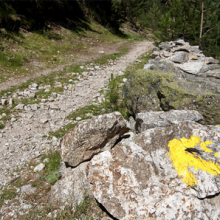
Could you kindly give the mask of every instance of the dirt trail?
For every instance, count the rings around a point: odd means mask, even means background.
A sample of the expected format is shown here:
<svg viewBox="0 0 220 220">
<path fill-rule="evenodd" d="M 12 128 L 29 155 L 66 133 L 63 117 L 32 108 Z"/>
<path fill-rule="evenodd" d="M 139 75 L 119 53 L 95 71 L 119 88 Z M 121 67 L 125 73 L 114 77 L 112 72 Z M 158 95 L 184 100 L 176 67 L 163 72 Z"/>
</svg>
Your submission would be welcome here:
<svg viewBox="0 0 220 220">
<path fill-rule="evenodd" d="M 66 117 L 70 113 L 74 111 L 80 107 L 85 106 L 92 101 L 94 95 L 106 85 L 112 73 L 116 76 L 122 74 L 130 64 L 134 62 L 139 56 L 153 48 L 153 43 L 148 41 L 143 41 L 134 44 L 128 53 L 115 61 L 115 65 L 107 65 L 105 68 L 94 71 L 94 75 L 88 77 L 88 80 L 79 81 L 75 86 L 75 91 L 66 89 L 62 94 L 58 94 L 53 102 L 40 103 L 39 105 L 35 104 L 29 107 L 29 109 L 25 111 L 21 109 L 20 116 L 16 121 L 8 123 L 4 129 L 0 131 L 0 188 L 12 179 L 17 177 L 21 174 L 22 170 L 18 172 L 14 172 L 12 177 L 8 175 L 11 173 L 16 166 L 23 167 L 26 161 L 30 161 L 30 159 L 37 157 L 51 149 L 59 149 L 59 141 L 55 138 L 48 140 L 42 137 L 48 134 L 48 132 L 57 130 L 70 122 Z M 46 74 L 53 70 L 48 70 L 43 73 Z M 58 71 L 61 67 L 57 67 Z"/>
<path fill-rule="evenodd" d="M 17 78 L 13 77 L 8 79 L 8 80 L 1 83 L 0 84 L 0 91 L 9 89 L 10 87 L 19 85 L 27 81 L 38 77 L 47 75 L 53 72 L 60 71 L 61 71 L 66 67 L 67 67 L 71 65 L 75 65 L 87 62 L 91 62 L 101 57 L 104 54 L 100 54 L 99 51 L 104 51 L 105 53 L 104 55 L 108 55 L 121 52 L 120 51 L 119 47 L 125 42 L 118 42 L 111 45 L 104 43 L 98 43 L 92 46 L 87 49 L 82 49 L 81 48 L 77 55 L 75 55 L 74 60 L 75 61 L 68 64 L 58 65 L 57 67 L 53 68 L 49 68 L 41 71 L 37 71 L 32 74 L 25 76 Z M 34 64 L 34 62 L 30 62 L 27 67 L 29 67 Z"/>
</svg>

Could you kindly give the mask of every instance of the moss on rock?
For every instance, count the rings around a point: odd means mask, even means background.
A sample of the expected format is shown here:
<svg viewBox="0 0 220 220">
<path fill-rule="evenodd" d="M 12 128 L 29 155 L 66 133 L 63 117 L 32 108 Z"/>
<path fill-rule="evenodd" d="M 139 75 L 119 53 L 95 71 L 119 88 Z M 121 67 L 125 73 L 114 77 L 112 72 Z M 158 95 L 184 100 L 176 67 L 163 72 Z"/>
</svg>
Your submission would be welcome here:
<svg viewBox="0 0 220 220">
<path fill-rule="evenodd" d="M 128 109 L 135 114 L 139 112 L 146 111 L 168 111 L 172 109 L 177 110 L 187 109 L 190 110 L 196 110 L 203 115 L 204 119 L 201 123 L 204 124 L 220 124 L 220 89 L 219 82 L 214 82 L 210 81 L 206 78 L 199 77 L 195 76 L 190 76 L 184 73 L 174 73 L 158 71 L 153 71 L 149 70 L 137 70 L 135 73 L 131 74 L 128 80 L 123 89 L 123 97 L 125 98 Z"/>
</svg>

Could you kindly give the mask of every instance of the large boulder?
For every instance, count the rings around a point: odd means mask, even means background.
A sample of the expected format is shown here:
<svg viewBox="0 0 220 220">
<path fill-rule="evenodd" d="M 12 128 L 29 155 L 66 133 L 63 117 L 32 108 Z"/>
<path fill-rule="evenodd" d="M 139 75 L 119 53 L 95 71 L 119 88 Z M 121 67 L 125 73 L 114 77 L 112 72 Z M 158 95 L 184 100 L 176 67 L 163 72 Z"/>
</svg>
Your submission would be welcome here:
<svg viewBox="0 0 220 220">
<path fill-rule="evenodd" d="M 119 137 L 120 137 L 129 130 L 127 124 L 122 115 L 118 112 L 108 114 L 100 115 L 91 119 L 79 122 L 77 126 L 70 130 L 64 137 L 61 144 L 61 152 L 62 160 L 67 163 L 71 166 L 76 166 L 85 161 L 89 160 L 95 155 L 103 151 L 108 150 L 112 148 Z"/>
<path fill-rule="evenodd" d="M 148 68 L 150 69 L 138 70 L 130 75 L 123 89 L 123 96 L 126 101 L 127 106 L 134 115 L 137 113 L 145 111 L 159 111 L 180 110 L 196 110 L 205 118 L 200 122 L 203 124 L 220 124 L 220 80 L 216 79 L 215 80 L 188 74 L 182 72 L 170 62 L 158 61 Z"/>
<path fill-rule="evenodd" d="M 219 204 L 220 206 L 220 169 L 219 158 L 220 146 L 219 142 L 220 134 L 220 128 L 213 126 L 204 126 L 197 123 L 188 121 L 173 125 L 151 129 L 137 135 L 130 134 L 130 138 L 124 139 L 110 151 L 106 151 L 94 156 L 90 162 L 87 175 L 91 185 L 91 189 L 95 197 L 107 210 L 112 215 L 116 218 L 121 220 L 146 219 L 167 220 L 186 219 L 211 219 L 215 220 L 219 219 L 220 213 Z"/>
<path fill-rule="evenodd" d="M 157 112 L 145 112 L 136 114 L 136 122 L 134 126 L 136 131 L 140 133 L 148 129 L 149 129 L 157 127 L 161 127 L 173 124 L 177 124 L 184 121 L 199 121 L 203 119 L 203 116 L 196 111 L 194 110 L 170 110 L 172 111 L 165 112 L 161 111 Z"/>
</svg>

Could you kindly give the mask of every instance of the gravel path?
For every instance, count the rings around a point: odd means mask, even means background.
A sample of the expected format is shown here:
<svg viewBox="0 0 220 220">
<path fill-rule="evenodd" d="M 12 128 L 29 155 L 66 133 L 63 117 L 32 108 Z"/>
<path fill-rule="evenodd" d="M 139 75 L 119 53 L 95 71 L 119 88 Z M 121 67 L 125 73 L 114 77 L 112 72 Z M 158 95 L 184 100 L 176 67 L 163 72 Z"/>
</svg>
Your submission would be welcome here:
<svg viewBox="0 0 220 220">
<path fill-rule="evenodd" d="M 115 61 L 115 65 L 109 65 L 103 69 L 95 70 L 93 76 L 89 76 L 87 80 L 82 80 L 75 85 L 75 90 L 70 90 L 66 89 L 62 94 L 58 94 L 54 101 L 32 105 L 29 110 L 21 110 L 20 114 L 20 118 L 13 122 L 8 123 L 4 129 L 0 131 L 0 188 L 12 179 L 17 177 L 15 167 L 23 167 L 26 162 L 33 158 L 37 157 L 51 149 L 55 149 L 59 147 L 59 140 L 54 137 L 52 140 L 46 140 L 43 136 L 48 134 L 48 132 L 57 130 L 70 122 L 66 117 L 70 113 L 79 108 L 86 105 L 92 101 L 94 95 L 106 85 L 112 73 L 116 76 L 122 74 L 130 64 L 134 62 L 139 56 L 153 48 L 153 43 L 148 41 L 143 41 L 135 44 L 127 54 Z M 9 176 L 10 171 L 14 171 L 13 176 Z"/>
</svg>

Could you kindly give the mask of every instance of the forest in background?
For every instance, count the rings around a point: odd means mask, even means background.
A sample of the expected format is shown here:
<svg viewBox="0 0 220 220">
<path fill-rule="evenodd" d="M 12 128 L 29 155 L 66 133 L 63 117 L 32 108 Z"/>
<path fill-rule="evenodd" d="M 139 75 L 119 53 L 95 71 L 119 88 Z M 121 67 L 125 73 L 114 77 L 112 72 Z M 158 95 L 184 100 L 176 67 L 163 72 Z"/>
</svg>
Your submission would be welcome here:
<svg viewBox="0 0 220 220">
<path fill-rule="evenodd" d="M 31 31 L 38 30 L 46 31 L 49 23 L 52 22 L 73 30 L 89 29 L 89 20 L 93 19 L 110 29 L 113 32 L 117 33 L 121 25 L 125 22 L 129 22 L 134 26 L 136 31 L 148 29 L 161 41 L 175 40 L 181 38 L 189 42 L 193 45 L 199 45 L 206 55 L 215 57 L 220 59 L 219 51 L 220 41 L 220 0 L 98 0 L 77 0 L 73 1 L 63 0 L 28 0 L 24 1 L 12 0 L 1 1 L 0 3 L 0 28 L 5 29 L 9 31 L 16 32 L 21 28 Z"/>
</svg>

